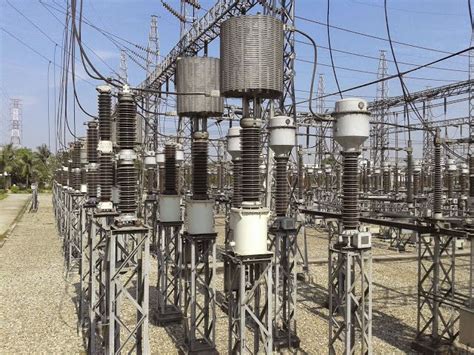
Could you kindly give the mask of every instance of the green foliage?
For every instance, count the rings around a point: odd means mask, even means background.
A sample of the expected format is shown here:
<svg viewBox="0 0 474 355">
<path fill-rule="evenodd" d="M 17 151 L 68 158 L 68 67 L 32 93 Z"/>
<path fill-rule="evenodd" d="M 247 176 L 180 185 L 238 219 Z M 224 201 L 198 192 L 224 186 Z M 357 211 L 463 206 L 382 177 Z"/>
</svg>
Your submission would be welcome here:
<svg viewBox="0 0 474 355">
<path fill-rule="evenodd" d="M 50 188 L 53 176 L 53 172 L 56 164 L 56 158 L 49 150 L 47 146 L 43 144 L 34 151 L 28 148 L 16 148 L 10 144 L 0 147 L 0 187 L 4 189 L 11 188 L 11 191 L 15 193 L 21 191 L 28 191 L 32 182 L 38 183 L 40 188 Z"/>
</svg>

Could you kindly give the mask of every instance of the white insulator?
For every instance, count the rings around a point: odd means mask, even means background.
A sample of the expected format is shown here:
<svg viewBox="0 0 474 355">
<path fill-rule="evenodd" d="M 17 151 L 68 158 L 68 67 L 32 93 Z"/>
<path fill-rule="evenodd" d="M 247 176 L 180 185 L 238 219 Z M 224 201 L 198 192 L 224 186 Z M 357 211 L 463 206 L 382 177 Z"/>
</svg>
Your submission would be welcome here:
<svg viewBox="0 0 474 355">
<path fill-rule="evenodd" d="M 156 161 L 157 165 L 161 167 L 164 166 L 165 160 L 165 154 L 162 152 L 160 152 L 156 154 Z"/>
<path fill-rule="evenodd" d="M 152 151 L 150 151 L 146 153 L 144 160 L 145 167 L 150 168 L 154 167 L 156 164 L 156 156 L 154 152 Z"/>
<path fill-rule="evenodd" d="M 176 144 L 176 162 L 180 162 L 184 161 L 184 151 L 181 144 Z"/>
<path fill-rule="evenodd" d="M 241 127 L 237 126 L 238 127 L 233 127 L 229 128 L 227 138 L 227 150 L 233 159 L 239 158 L 241 155 L 241 142 L 240 135 Z"/>
<path fill-rule="evenodd" d="M 456 171 L 457 169 L 456 163 L 454 159 L 449 159 L 448 162 L 448 171 Z"/>
<path fill-rule="evenodd" d="M 267 234 L 267 227 L 269 216 L 269 210 L 264 208 L 256 209 L 232 208 L 230 214 L 230 223 L 233 239 L 230 245 L 235 253 L 239 255 L 256 255 L 268 253 Z"/>
<path fill-rule="evenodd" d="M 342 147 L 344 151 L 358 151 L 360 147 L 369 136 L 370 130 L 369 118 L 370 114 L 367 108 L 367 101 L 357 98 L 349 98 L 347 99 L 343 99 L 336 102 L 335 109 L 333 116 L 336 120 L 334 126 L 334 138 Z"/>
<path fill-rule="evenodd" d="M 276 116 L 270 120 L 269 124 L 270 138 L 269 143 L 270 147 L 274 152 L 276 156 L 285 155 L 289 155 L 296 143 L 296 129 L 294 123 L 294 119 L 290 117 L 286 116 Z"/>
<path fill-rule="evenodd" d="M 214 210 L 215 200 L 192 200 L 190 199 L 186 201 L 186 231 L 190 234 L 196 235 L 199 234 L 210 234 L 215 232 L 214 223 Z"/>
<path fill-rule="evenodd" d="M 177 222 L 181 221 L 180 196 L 176 195 L 165 195 L 161 194 L 159 198 L 159 207 L 158 205 L 159 213 L 159 218 L 160 222 Z"/>
</svg>

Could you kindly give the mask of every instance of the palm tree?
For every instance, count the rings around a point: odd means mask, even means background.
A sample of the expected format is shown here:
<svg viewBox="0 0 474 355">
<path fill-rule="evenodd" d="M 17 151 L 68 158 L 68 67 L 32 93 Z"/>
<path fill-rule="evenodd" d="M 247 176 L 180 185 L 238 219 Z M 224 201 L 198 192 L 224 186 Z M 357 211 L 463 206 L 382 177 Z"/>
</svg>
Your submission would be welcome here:
<svg viewBox="0 0 474 355">
<path fill-rule="evenodd" d="M 39 160 L 45 164 L 46 165 L 48 160 L 51 156 L 52 155 L 50 150 L 49 149 L 46 144 L 42 144 L 36 148 L 36 154 Z"/>
<path fill-rule="evenodd" d="M 21 148 L 17 150 L 18 156 L 17 162 L 18 162 L 19 171 L 20 177 L 26 180 L 26 186 L 29 186 L 30 180 L 33 170 L 34 163 L 33 154 L 29 149 L 25 148 Z"/>
<path fill-rule="evenodd" d="M 3 187 L 3 188 L 7 188 L 6 177 L 5 173 L 7 173 L 11 175 L 15 167 L 15 149 L 12 144 L 8 144 L 1 147 L 0 148 L 0 172 L 2 175 L 4 180 Z"/>
</svg>

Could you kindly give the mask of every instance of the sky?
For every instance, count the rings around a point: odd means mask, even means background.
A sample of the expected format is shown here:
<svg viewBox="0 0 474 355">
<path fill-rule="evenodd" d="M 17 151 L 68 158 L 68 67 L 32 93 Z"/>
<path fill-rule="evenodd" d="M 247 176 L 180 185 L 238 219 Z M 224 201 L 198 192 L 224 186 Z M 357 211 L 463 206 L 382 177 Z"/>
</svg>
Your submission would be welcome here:
<svg viewBox="0 0 474 355">
<path fill-rule="evenodd" d="M 45 143 L 55 149 L 54 117 L 59 85 L 66 0 L 0 0 L 0 143 L 8 142 L 9 98 L 20 98 L 23 105 L 23 145 L 33 148 Z M 120 52 L 117 43 L 134 49 L 134 54 L 127 58 L 129 83 L 136 86 L 145 79 L 144 60 L 146 53 L 142 50 L 147 44 L 151 15 L 157 15 L 161 55 L 165 56 L 179 39 L 179 21 L 157 0 L 83 0 L 84 16 L 90 24 L 115 36 L 115 43 L 91 26 L 84 24 L 82 38 L 92 62 L 103 75 L 111 75 L 113 71 L 119 72 Z M 471 32 L 467 0 L 388 0 L 388 13 L 392 40 L 430 49 L 422 49 L 394 43 L 394 50 L 399 63 L 422 64 L 448 55 L 442 52 L 455 52 L 469 47 Z M 388 74 L 396 73 L 388 41 L 331 28 L 333 56 L 340 85 L 343 89 L 377 79 L 379 50 L 387 50 Z M 382 0 L 330 0 L 330 25 L 386 39 L 387 34 Z M 326 25 L 327 0 L 296 0 L 296 27 L 314 38 L 319 47 L 317 75 L 324 74 L 326 94 L 336 92 L 336 87 L 330 63 Z M 450 70 L 424 69 L 411 74 L 405 81 L 410 92 L 468 79 L 468 58 L 465 54 L 436 65 Z M 308 96 L 312 68 L 313 48 L 297 41 L 296 46 L 297 56 L 295 81 L 297 101 L 305 100 Z M 81 103 L 88 112 L 95 113 L 97 109 L 97 96 L 95 87 L 102 83 L 87 77 L 76 54 L 77 91 Z M 442 107 L 433 111 L 434 117 L 461 117 L 467 115 L 467 102 L 456 105 L 449 105 L 445 113 Z M 78 135 L 85 135 L 84 123 L 89 119 L 76 107 L 75 128 Z M 350 93 L 350 96 L 360 96 L 370 101 L 376 96 L 376 86 L 371 86 Z M 400 82 L 392 79 L 389 83 L 389 96 L 401 95 Z M 200 0 L 203 10 L 199 11 L 198 17 L 214 4 L 216 0 Z M 209 48 L 210 56 L 219 56 L 217 39 Z M 326 98 L 325 107 L 331 111 L 337 96 Z M 179 0 L 168 0 L 169 4 L 179 11 Z M 69 112 L 71 126 L 74 126 L 72 103 Z M 407 64 L 400 64 L 400 71 L 414 68 Z M 299 111 L 307 111 L 307 102 L 298 106 Z M 296 35 L 298 41 L 308 42 L 304 37 Z M 419 137 L 414 139 L 416 146 L 422 142 Z"/>
</svg>

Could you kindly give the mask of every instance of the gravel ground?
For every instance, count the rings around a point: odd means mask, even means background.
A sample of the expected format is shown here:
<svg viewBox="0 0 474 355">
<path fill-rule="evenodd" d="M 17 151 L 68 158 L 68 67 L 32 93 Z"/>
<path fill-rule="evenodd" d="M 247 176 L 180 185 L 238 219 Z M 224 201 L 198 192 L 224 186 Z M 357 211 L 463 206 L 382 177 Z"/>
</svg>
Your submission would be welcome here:
<svg viewBox="0 0 474 355">
<path fill-rule="evenodd" d="M 84 351 L 81 339 L 76 332 L 76 313 L 74 301 L 77 296 L 73 283 L 78 279 L 67 282 L 63 279 L 63 261 L 60 251 L 60 245 L 53 223 L 50 196 L 41 195 L 40 200 L 40 211 L 36 214 L 28 214 L 22 219 L 10 240 L 0 250 L 2 263 L 0 271 L 0 316 L 8 318 L 0 323 L 0 339 L 7 339 L 0 343 L 0 353 L 46 352 L 51 353 L 76 353 Z M 373 262 L 373 348 L 375 354 L 395 354 L 410 353 L 410 344 L 416 333 L 416 291 L 417 261 L 406 260 L 379 263 Z M 301 340 L 301 347 L 296 353 L 318 354 L 327 353 L 328 329 L 327 325 L 328 311 L 324 306 L 327 296 L 327 264 L 310 265 L 310 282 L 299 284 L 297 317 L 298 333 Z M 183 330 L 181 325 L 157 326 L 155 316 L 157 301 L 156 283 L 157 279 L 157 262 L 152 258 L 150 285 L 150 347 L 153 354 L 178 354 L 177 348 L 183 344 Z M 327 258 L 327 236 L 321 231 L 308 229 L 308 240 L 309 260 Z M 217 306 L 217 348 L 220 353 L 227 353 L 227 316 Z M 466 287 L 468 279 L 467 257 L 458 258 L 460 265 L 456 276 L 460 286 Z M 397 255 L 396 251 L 388 250 L 388 243 L 376 241 L 373 255 Z M 218 244 L 223 244 L 223 218 L 217 218 L 216 225 L 219 233 Z M 218 273 L 216 282 L 217 289 L 222 291 L 223 275 Z M 406 253 L 415 255 L 415 248 L 410 246 Z"/>
<path fill-rule="evenodd" d="M 51 195 L 45 195 L 41 194 L 39 198 L 40 207 L 37 213 L 26 213 L 20 221 L 17 226 L 0 251 L 0 353 L 4 354 L 31 353 L 55 354 L 62 353 L 79 353 L 83 351 L 82 340 L 76 329 L 76 312 L 73 300 L 75 293 L 73 285 L 69 282 L 65 281 L 63 271 L 63 258 L 61 252 L 61 244 L 56 232 L 52 215 Z"/>
</svg>

